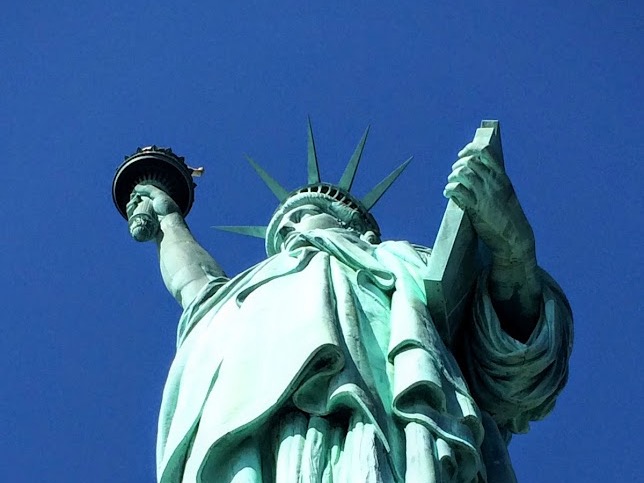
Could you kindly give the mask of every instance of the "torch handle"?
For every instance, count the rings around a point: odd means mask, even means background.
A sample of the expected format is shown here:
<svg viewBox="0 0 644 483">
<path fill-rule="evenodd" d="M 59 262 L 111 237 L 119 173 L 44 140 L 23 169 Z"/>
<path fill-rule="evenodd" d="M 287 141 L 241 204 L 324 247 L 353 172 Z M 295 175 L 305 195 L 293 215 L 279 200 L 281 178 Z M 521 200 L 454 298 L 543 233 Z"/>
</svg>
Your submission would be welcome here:
<svg viewBox="0 0 644 483">
<path fill-rule="evenodd" d="M 152 200 L 151 200 L 145 196 L 128 219 L 129 229 L 132 237 L 137 241 L 142 242 L 148 241 L 154 239 L 159 229 L 159 224 L 157 216 L 152 206 Z"/>
</svg>

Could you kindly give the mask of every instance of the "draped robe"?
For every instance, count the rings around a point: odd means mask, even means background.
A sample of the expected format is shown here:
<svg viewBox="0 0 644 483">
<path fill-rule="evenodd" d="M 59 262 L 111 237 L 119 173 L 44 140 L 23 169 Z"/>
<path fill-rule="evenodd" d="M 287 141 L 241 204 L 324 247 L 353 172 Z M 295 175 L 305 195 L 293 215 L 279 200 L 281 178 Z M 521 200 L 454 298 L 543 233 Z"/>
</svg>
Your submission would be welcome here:
<svg viewBox="0 0 644 483">
<path fill-rule="evenodd" d="M 184 312 L 179 323 L 176 354 L 164 389 L 157 442 L 157 474 L 159 483 L 200 482 L 422 482 L 515 482 L 506 447 L 510 433 L 527 432 L 529 421 L 547 416 L 565 383 L 572 338 L 572 321 L 569 306 L 560 288 L 542 271 L 543 291 L 540 318 L 530 339 L 524 344 L 503 333 L 487 291 L 485 273 L 481 274 L 474 298 L 471 316 L 463 324 L 458 361 L 437 333 L 428 310 L 424 281 L 429 250 L 403 242 L 366 243 L 352 232 L 340 228 L 291 233 L 284 250 L 230 280 L 212 279 Z"/>
</svg>

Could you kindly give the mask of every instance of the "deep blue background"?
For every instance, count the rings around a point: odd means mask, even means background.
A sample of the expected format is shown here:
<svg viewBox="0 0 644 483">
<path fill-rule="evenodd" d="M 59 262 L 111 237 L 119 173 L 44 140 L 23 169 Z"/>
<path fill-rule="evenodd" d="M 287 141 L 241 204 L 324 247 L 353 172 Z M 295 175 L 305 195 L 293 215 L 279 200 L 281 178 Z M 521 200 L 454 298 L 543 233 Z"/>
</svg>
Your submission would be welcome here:
<svg viewBox="0 0 644 483">
<path fill-rule="evenodd" d="M 166 373 L 173 356 L 175 327 L 180 311 L 161 283 L 154 247 L 135 244 L 111 202 L 110 185 L 116 166 L 139 145 L 167 145 L 208 171 L 198 182 L 195 206 L 188 219 L 196 236 L 231 275 L 264 258 L 262 242 L 212 230 L 210 225 L 265 224 L 277 203 L 243 159 L 248 152 L 289 189 L 303 184 L 306 174 L 306 115 L 312 115 L 323 178 L 336 182 L 367 123 L 373 127 L 354 191 L 361 196 L 410 154 L 415 160 L 374 211 L 385 237 L 432 245 L 446 202 L 440 195 L 456 153 L 472 136 L 481 119 L 501 119 L 506 165 L 537 236 L 539 262 L 563 285 L 575 312 L 576 338 L 569 384 L 550 417 L 513 441 L 511 451 L 520 482 L 642 481 L 643 388 L 641 371 L 643 273 L 642 63 L 644 10 L 639 2 L 450 1 L 424 2 L 321 2 L 317 7 L 300 2 L 34 1 L 6 5 L 0 18 L 0 140 L 2 144 L 2 208 L 0 212 L 1 323 L 0 328 L 0 482 L 153 482 L 157 410 Z"/>
</svg>

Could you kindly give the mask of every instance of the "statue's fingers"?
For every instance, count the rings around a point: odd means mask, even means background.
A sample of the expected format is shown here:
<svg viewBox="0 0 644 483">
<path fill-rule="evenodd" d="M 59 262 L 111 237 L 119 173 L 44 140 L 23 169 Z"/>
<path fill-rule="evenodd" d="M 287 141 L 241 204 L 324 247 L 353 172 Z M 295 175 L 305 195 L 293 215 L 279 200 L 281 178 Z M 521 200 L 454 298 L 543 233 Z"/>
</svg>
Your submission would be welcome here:
<svg viewBox="0 0 644 483">
<path fill-rule="evenodd" d="M 139 204 L 141 200 L 140 196 L 136 193 L 132 193 L 131 198 L 131 200 L 127 203 L 126 208 L 126 213 L 128 217 L 129 218 L 135 210 L 136 208 Z"/>
<path fill-rule="evenodd" d="M 480 162 L 486 166 L 490 169 L 496 172 L 503 172 L 504 169 L 498 158 L 493 154 L 491 146 L 488 145 L 482 148 L 479 156 Z"/>
<path fill-rule="evenodd" d="M 469 155 L 460 158 L 455 162 L 454 163 L 451 168 L 452 170 L 453 171 L 463 166 L 467 165 L 467 164 L 474 156 Z"/>
<path fill-rule="evenodd" d="M 146 196 L 152 199 L 156 196 L 163 193 L 163 191 L 156 187 L 150 184 L 139 184 L 134 187 L 133 192 L 137 194 L 142 196 Z"/>
<path fill-rule="evenodd" d="M 458 153 L 458 157 L 461 158 L 467 156 L 474 156 L 478 155 L 485 146 L 478 142 L 470 142 Z"/>
<path fill-rule="evenodd" d="M 499 159 L 494 154 L 490 145 L 486 145 L 479 143 L 472 142 L 465 146 L 458 154 L 459 158 L 472 157 L 478 157 L 482 163 L 490 169 L 496 172 L 504 172 L 504 169 Z"/>
<path fill-rule="evenodd" d="M 449 199 L 455 203 L 460 208 L 465 211 L 469 210 L 468 209 L 467 201 L 466 200 L 462 198 L 460 193 L 452 193 L 448 196 L 446 195 Z"/>
<path fill-rule="evenodd" d="M 477 175 L 479 178 L 484 179 L 488 177 L 490 170 L 481 160 L 478 155 L 474 156 L 466 156 L 460 159 L 453 164 L 452 168 L 452 172 L 462 169 L 465 167 L 467 168 Z"/>
<path fill-rule="evenodd" d="M 448 183 L 443 191 L 444 196 L 455 201 L 457 205 L 463 209 L 471 208 L 476 205 L 476 198 L 473 192 L 461 183 Z"/>
<path fill-rule="evenodd" d="M 476 199 L 476 193 L 479 191 L 483 181 L 481 177 L 467 165 L 457 167 L 448 177 L 448 183 L 459 183 L 462 185 L 474 194 Z"/>
</svg>

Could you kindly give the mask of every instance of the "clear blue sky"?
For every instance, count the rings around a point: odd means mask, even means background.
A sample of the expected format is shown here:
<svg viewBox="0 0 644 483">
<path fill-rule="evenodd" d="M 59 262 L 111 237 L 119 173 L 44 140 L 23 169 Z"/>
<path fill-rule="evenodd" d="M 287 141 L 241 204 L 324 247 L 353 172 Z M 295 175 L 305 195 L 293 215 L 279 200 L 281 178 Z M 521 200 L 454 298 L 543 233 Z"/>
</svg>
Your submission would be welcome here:
<svg viewBox="0 0 644 483">
<path fill-rule="evenodd" d="M 367 123 L 373 126 L 354 191 L 362 195 L 410 154 L 415 160 L 374 211 L 385 237 L 432 245 L 445 204 L 441 188 L 459 149 L 471 139 L 481 119 L 501 119 L 506 164 L 537 237 L 539 262 L 563 285 L 575 312 L 576 338 L 569 384 L 550 417 L 513 441 L 511 451 L 520 482 L 643 482 L 642 354 L 644 204 L 643 200 L 642 69 L 644 8 L 635 1 L 546 2 L 542 1 L 338 2 L 210 2 L 131 1 L 35 2 L 5 4 L 0 21 L 0 139 L 2 146 L 3 193 L 0 214 L 0 307 L 0 482 L 153 482 L 155 433 L 162 388 L 173 354 L 178 308 L 161 283 L 154 245 L 135 244 L 112 204 L 110 189 L 115 167 L 139 145 L 166 145 L 208 171 L 198 182 L 195 205 L 188 220 L 196 236 L 231 275 L 263 258 L 263 243 L 210 229 L 210 225 L 265 224 L 276 202 L 243 159 L 248 152 L 290 189 L 305 182 L 306 116 L 312 115 L 323 177 L 336 182 Z"/>
</svg>

